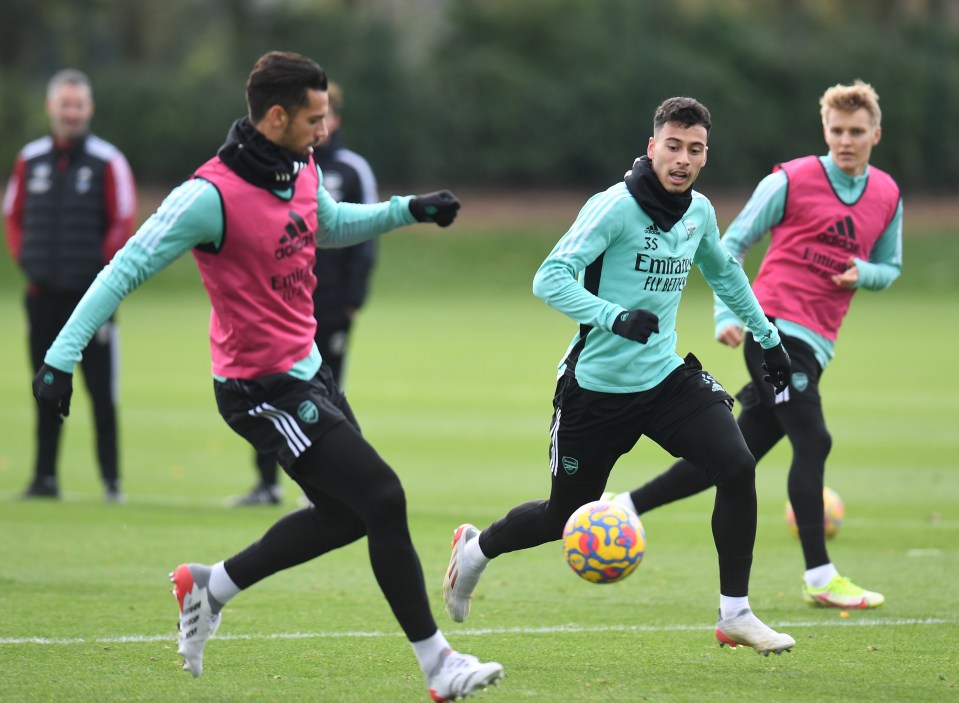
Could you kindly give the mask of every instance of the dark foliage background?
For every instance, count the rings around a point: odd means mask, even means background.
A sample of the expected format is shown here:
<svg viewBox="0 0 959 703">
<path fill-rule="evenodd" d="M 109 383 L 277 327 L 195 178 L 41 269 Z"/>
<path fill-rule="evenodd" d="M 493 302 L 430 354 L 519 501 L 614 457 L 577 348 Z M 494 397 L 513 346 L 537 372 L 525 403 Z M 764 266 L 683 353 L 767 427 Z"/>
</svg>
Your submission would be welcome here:
<svg viewBox="0 0 959 703">
<path fill-rule="evenodd" d="M 959 178 L 959 3 L 942 0 L 463 0 L 141 0 L 6 0 L 0 31 L 0 166 L 11 163 L 18 148 L 48 128 L 42 105 L 46 80 L 58 69 L 72 64 L 92 76 L 97 104 L 94 130 L 124 149 L 141 182 L 177 181 L 214 152 L 232 119 L 245 112 L 243 83 L 256 57 L 270 49 L 296 50 L 317 60 L 346 91 L 345 133 L 350 145 L 368 157 L 382 182 L 413 188 L 442 181 L 454 186 L 499 187 L 603 186 L 620 175 L 645 147 L 655 106 L 669 95 L 689 94 L 709 105 L 714 117 L 709 166 L 703 180 L 712 186 L 749 187 L 777 161 L 823 150 L 817 100 L 827 86 L 860 78 L 872 83 L 882 97 L 884 140 L 873 161 L 894 174 L 906 191 L 955 192 Z"/>
</svg>

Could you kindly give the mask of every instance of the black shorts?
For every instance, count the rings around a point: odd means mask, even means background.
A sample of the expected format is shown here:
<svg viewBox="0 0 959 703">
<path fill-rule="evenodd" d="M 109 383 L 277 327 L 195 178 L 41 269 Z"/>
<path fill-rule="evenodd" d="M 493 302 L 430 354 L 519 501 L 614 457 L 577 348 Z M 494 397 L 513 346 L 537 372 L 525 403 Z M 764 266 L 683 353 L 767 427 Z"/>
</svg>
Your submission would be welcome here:
<svg viewBox="0 0 959 703">
<path fill-rule="evenodd" d="M 806 343 L 794 337 L 781 335 L 782 342 L 790 357 L 792 372 L 790 384 L 783 393 L 776 395 L 772 385 L 762 380 L 766 372 L 762 369 L 763 357 L 761 345 L 753 339 L 751 335 L 747 335 L 744 341 L 744 354 L 746 365 L 752 380 L 735 395 L 744 410 L 758 406 L 770 408 L 783 403 L 794 402 L 805 402 L 822 403 L 818 389 L 820 377 L 823 371 L 811 347 Z"/>
<path fill-rule="evenodd" d="M 683 363 L 656 387 L 647 391 L 618 394 L 590 391 L 579 386 L 574 377 L 568 374 L 559 379 L 553 403 L 554 411 L 550 429 L 550 465 L 553 474 L 559 479 L 575 483 L 591 484 L 605 481 L 617 459 L 632 449 L 641 436 L 646 435 L 677 457 L 669 445 L 673 433 L 706 407 L 714 403 L 723 403 L 731 410 L 734 400 L 709 373 L 703 370 L 696 357 L 689 353 Z"/>
<path fill-rule="evenodd" d="M 259 454 L 273 455 L 286 470 L 290 469 L 297 459 L 318 439 L 338 424 L 347 421 L 359 428 L 351 409 L 327 365 L 323 364 L 317 374 L 310 381 L 303 381 L 287 374 L 273 374 L 249 380 L 214 381 L 214 390 L 219 412 L 231 428 L 249 442 Z"/>
</svg>

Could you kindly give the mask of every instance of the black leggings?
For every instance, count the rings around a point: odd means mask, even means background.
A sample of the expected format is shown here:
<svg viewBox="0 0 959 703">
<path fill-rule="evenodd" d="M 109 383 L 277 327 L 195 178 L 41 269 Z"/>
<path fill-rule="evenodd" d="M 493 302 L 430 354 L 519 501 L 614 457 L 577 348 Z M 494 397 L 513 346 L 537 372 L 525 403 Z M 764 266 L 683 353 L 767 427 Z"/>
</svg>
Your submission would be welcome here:
<svg viewBox="0 0 959 703">
<path fill-rule="evenodd" d="M 681 426 L 663 446 L 673 454 L 684 456 L 703 469 L 696 469 L 697 478 L 717 488 L 712 520 L 712 531 L 719 558 L 721 594 L 732 596 L 747 596 L 756 526 L 755 463 L 728 408 L 721 402 L 706 407 Z M 480 533 L 480 548 L 489 557 L 535 546 L 560 539 L 564 525 L 570 514 L 582 504 L 599 498 L 605 487 L 606 475 L 593 484 L 573 484 L 553 477 L 550 499 L 527 502 L 515 507 Z"/>
<path fill-rule="evenodd" d="M 343 421 L 321 437 L 294 464 L 288 473 L 301 487 L 313 505 L 282 517 L 257 541 L 225 562 L 225 568 L 236 585 L 244 589 L 277 572 L 298 565 L 367 535 L 370 561 L 377 581 L 395 616 L 410 641 L 418 641 L 431 636 L 438 630 L 429 605 L 422 569 L 408 529 L 405 495 L 399 478 L 350 423 Z"/>
<path fill-rule="evenodd" d="M 821 405 L 817 402 L 790 401 L 771 408 L 755 405 L 742 411 L 739 416 L 738 423 L 749 449 L 758 463 L 785 435 L 789 437 L 793 452 L 787 485 L 789 498 L 794 510 L 807 570 L 830 562 L 825 544 L 822 494 L 826 459 L 831 449 L 831 437 L 826 427 Z M 699 493 L 714 484 L 708 475 L 688 460 L 680 460 L 665 472 L 630 494 L 640 515 L 659 506 Z"/>
</svg>

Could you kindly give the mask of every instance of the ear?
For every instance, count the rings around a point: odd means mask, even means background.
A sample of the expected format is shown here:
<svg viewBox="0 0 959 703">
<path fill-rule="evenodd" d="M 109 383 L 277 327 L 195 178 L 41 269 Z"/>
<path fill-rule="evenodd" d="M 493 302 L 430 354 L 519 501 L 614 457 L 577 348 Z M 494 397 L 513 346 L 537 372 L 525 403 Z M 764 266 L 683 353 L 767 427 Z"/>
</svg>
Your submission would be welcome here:
<svg viewBox="0 0 959 703">
<path fill-rule="evenodd" d="M 704 146 L 704 150 L 703 155 L 704 157 L 702 166 L 705 166 L 708 160 L 709 147 L 708 146 Z"/>
<path fill-rule="evenodd" d="M 275 128 L 281 128 L 285 127 L 289 120 L 289 116 L 286 110 L 279 104 L 275 104 L 270 107 L 267 112 L 266 115 L 267 124 Z"/>
<path fill-rule="evenodd" d="M 647 156 L 651 161 L 653 158 L 654 149 L 655 143 L 655 137 L 650 137 L 648 141 L 647 150 Z"/>
<path fill-rule="evenodd" d="M 881 131 L 882 133 L 881 127 L 877 126 L 874 133 L 872 141 L 872 146 L 876 146 L 880 142 L 881 138 Z"/>
</svg>

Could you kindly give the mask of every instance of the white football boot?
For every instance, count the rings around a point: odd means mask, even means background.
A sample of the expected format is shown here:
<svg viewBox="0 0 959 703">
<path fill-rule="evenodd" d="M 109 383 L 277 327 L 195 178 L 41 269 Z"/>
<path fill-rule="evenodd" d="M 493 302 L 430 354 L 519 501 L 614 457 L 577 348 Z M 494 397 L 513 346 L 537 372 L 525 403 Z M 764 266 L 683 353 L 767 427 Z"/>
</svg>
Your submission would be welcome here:
<svg viewBox="0 0 959 703">
<path fill-rule="evenodd" d="M 473 525 L 467 523 L 459 526 L 454 532 L 452 543 L 452 552 L 448 568 L 444 578 L 443 587 L 444 603 L 448 614 L 456 622 L 464 622 L 468 616 L 473 592 L 485 567 L 472 565 L 465 557 L 465 548 L 467 541 L 477 538 L 481 531 Z"/>
<path fill-rule="evenodd" d="M 203 670 L 203 650 L 208 639 L 213 637 L 220 624 L 221 616 L 219 611 L 221 606 L 210 598 L 208 586 L 210 573 L 210 567 L 199 564 L 181 564 L 170 575 L 170 580 L 174 584 L 173 593 L 179 604 L 180 614 L 178 625 L 178 653 L 184 657 L 183 668 L 188 671 L 195 677 L 199 677 Z M 213 612 L 214 606 L 218 612 Z"/>
<path fill-rule="evenodd" d="M 502 665 L 495 662 L 481 662 L 474 656 L 460 653 L 450 649 L 443 654 L 437 665 L 427 678 L 430 698 L 437 703 L 444 703 L 465 698 L 489 686 L 495 685 L 502 679 L 504 672 Z"/>
<path fill-rule="evenodd" d="M 790 651 L 795 644 L 795 640 L 787 634 L 779 633 L 770 628 L 757 618 L 749 608 L 745 608 L 736 615 L 724 620 L 720 611 L 715 631 L 715 635 L 721 646 L 728 645 L 734 649 L 738 646 L 750 646 L 758 653 L 767 656 L 772 652 L 778 655 L 784 651 Z"/>
</svg>

